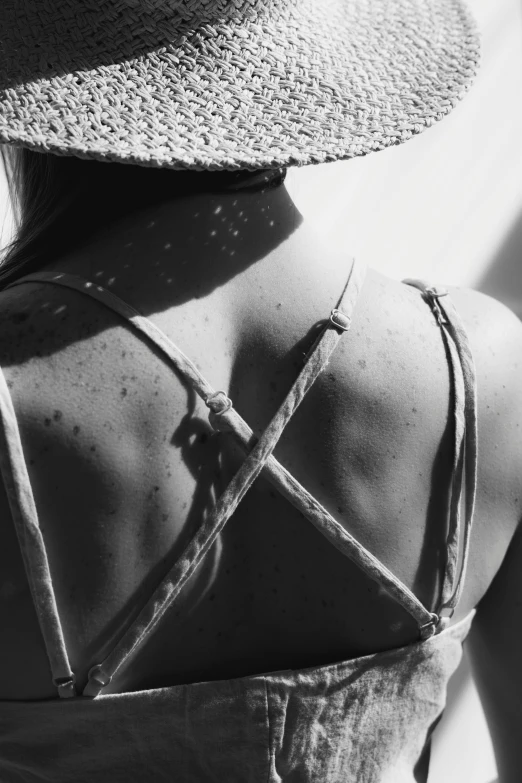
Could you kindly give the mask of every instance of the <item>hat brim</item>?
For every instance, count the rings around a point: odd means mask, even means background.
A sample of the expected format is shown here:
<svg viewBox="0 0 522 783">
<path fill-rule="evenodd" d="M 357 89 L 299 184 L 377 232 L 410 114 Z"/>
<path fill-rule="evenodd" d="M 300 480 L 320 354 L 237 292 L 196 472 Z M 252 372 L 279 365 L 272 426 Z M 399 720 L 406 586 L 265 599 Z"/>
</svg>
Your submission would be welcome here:
<svg viewBox="0 0 522 783">
<path fill-rule="evenodd" d="M 11 19 L 7 10 L 0 10 L 0 140 L 56 154 L 179 169 L 211 170 L 256 169 L 327 162 L 354 157 L 404 142 L 444 117 L 461 100 L 477 72 L 480 48 L 476 26 L 461 0 L 306 0 L 283 3 L 265 0 L 265 12 L 243 16 L 235 3 L 235 13 L 222 14 L 211 20 L 183 20 L 172 32 L 172 25 L 145 25 L 143 18 L 123 16 L 113 23 L 111 40 L 105 23 L 98 22 L 96 46 L 92 45 L 92 21 L 73 13 L 61 35 L 48 36 L 49 25 L 34 26 L 34 20 Z M 133 19 L 133 38 L 126 38 L 124 25 Z M 114 29 L 124 43 L 115 48 Z M 24 56 L 20 56 L 20 44 L 16 35 L 24 42 Z M 129 48 L 128 39 L 139 43 Z"/>
</svg>

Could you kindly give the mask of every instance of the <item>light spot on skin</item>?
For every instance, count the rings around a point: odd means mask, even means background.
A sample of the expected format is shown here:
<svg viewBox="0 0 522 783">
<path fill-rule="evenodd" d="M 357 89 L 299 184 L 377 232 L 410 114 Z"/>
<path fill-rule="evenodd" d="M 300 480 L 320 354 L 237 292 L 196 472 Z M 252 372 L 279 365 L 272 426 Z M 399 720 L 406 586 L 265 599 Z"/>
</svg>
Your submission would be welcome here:
<svg viewBox="0 0 522 783">
<path fill-rule="evenodd" d="M 237 236 L 239 233 L 238 229 L 237 231 L 236 229 L 233 233 L 233 236 Z"/>
<path fill-rule="evenodd" d="M 99 271 L 95 273 L 95 277 L 97 278 L 103 275 L 103 271 Z"/>
<path fill-rule="evenodd" d="M 66 305 L 62 305 L 55 309 L 53 315 L 58 315 L 63 312 L 67 309 Z"/>
<path fill-rule="evenodd" d="M 211 231 L 210 235 L 212 236 L 216 236 L 217 235 L 217 231 L 216 230 L 212 230 L 214 231 Z"/>
<path fill-rule="evenodd" d="M 116 279 L 115 277 L 111 277 L 108 281 L 108 285 L 110 286 L 113 285 Z"/>
<path fill-rule="evenodd" d="M 124 248 L 129 248 L 133 246 L 133 242 L 129 242 L 124 245 Z M 152 225 L 154 225 L 153 223 Z"/>
<path fill-rule="evenodd" d="M 164 245 L 164 249 L 166 250 L 168 250 L 172 247 L 171 243 L 167 243 Z"/>
<path fill-rule="evenodd" d="M 217 215 L 220 214 L 222 210 L 222 206 L 220 205 L 218 205 L 215 209 L 213 213 Z"/>
<path fill-rule="evenodd" d="M 269 224 L 272 228 L 275 224 L 275 221 L 271 220 L 269 223 Z"/>
<path fill-rule="evenodd" d="M 168 282 L 169 284 L 173 282 L 173 278 L 168 278 L 167 280 L 167 284 Z"/>
<path fill-rule="evenodd" d="M 149 229 L 155 226 L 156 224 L 156 222 L 155 221 L 151 221 L 147 226 L 148 229 L 149 227 Z"/>
</svg>

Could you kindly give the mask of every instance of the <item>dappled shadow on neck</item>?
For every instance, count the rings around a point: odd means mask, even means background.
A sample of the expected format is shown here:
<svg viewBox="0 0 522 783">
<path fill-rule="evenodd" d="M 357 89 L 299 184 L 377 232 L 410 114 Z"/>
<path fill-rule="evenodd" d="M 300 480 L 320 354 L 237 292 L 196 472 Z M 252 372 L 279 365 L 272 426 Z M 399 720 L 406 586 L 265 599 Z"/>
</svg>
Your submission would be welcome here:
<svg viewBox="0 0 522 783">
<path fill-rule="evenodd" d="M 109 236 L 107 249 L 105 253 L 90 252 L 90 259 L 84 266 L 90 279 L 128 299 L 145 315 L 205 297 L 275 251 L 293 232 L 302 221 L 282 188 L 280 193 L 269 198 L 256 194 L 236 197 L 215 195 L 204 199 L 194 199 L 182 204 L 178 214 L 173 214 L 170 208 L 149 209 L 140 215 L 138 226 L 126 225 Z"/>
<path fill-rule="evenodd" d="M 272 178 L 268 187 L 258 183 L 250 188 L 248 175 L 259 178 L 259 173 L 238 172 L 248 177 L 238 190 L 233 172 L 209 173 L 171 171 L 70 160 L 66 164 L 67 183 L 58 183 L 58 189 L 71 198 L 59 215 L 22 249 L 23 264 L 5 277 L 7 285 L 27 274 L 47 270 L 73 273 L 111 290 L 146 315 L 204 297 L 279 248 L 301 226 L 302 218 L 283 185 L 284 178 Z M 81 186 L 68 186 L 70 180 L 81 181 Z"/>
<path fill-rule="evenodd" d="M 115 324 L 114 315 L 85 294 L 54 284 L 31 284 L 26 276 L 39 272 L 68 273 L 79 276 L 105 288 L 147 316 L 206 296 L 269 255 L 283 252 L 278 249 L 302 223 L 302 219 L 282 183 L 271 188 L 232 190 L 212 186 L 216 179 L 214 175 L 127 167 L 71 160 L 67 164 L 67 177 L 84 174 L 84 185 L 74 195 L 73 202 L 54 223 L 41 233 L 26 255 L 29 261 L 15 271 L 1 294 L 0 320 L 7 339 L 3 341 L 3 366 L 16 365 L 35 357 L 49 356 L 64 348 L 100 334 Z M 90 185 L 98 184 L 97 194 L 90 195 Z M 168 200 L 169 190 L 173 193 L 171 204 Z M 190 320 L 190 306 L 185 315 Z"/>
</svg>

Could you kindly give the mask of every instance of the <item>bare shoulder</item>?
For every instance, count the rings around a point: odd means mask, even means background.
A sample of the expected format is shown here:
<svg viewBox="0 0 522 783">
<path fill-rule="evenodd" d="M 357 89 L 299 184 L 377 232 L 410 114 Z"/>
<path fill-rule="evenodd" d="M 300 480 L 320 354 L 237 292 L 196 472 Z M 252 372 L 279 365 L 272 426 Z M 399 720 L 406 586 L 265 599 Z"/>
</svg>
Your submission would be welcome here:
<svg viewBox="0 0 522 783">
<path fill-rule="evenodd" d="M 2 367 L 11 367 L 22 366 L 29 360 L 53 354 L 84 335 L 81 330 L 82 322 L 86 319 L 82 299 L 64 287 L 28 282 L 0 291 L 0 363 Z M 91 319 L 96 320 L 96 308 L 91 308 Z"/>
<path fill-rule="evenodd" d="M 449 293 L 467 334 L 477 373 L 479 431 L 483 456 L 496 451 L 503 455 L 502 472 L 512 469 L 514 481 L 519 484 L 517 496 L 522 485 L 522 322 L 509 308 L 491 297 L 471 289 L 450 288 Z"/>
<path fill-rule="evenodd" d="M 494 743 L 500 782 L 509 783 L 519 779 L 522 762 L 522 749 L 519 739 L 522 728 L 522 675 L 520 667 L 522 652 L 522 625 L 520 613 L 522 602 L 522 528 L 519 521 L 522 516 L 522 323 L 511 310 L 489 296 L 467 289 L 450 289 L 450 294 L 468 335 L 477 370 L 479 442 L 479 478 L 485 486 L 485 508 L 506 510 L 506 518 L 512 519 L 509 546 L 502 545 L 502 561 L 496 575 L 479 604 L 469 641 L 475 676 Z M 490 540 L 489 550 L 494 550 L 506 533 L 500 520 L 503 512 L 496 514 L 492 511 L 487 526 L 494 534 Z"/>
<path fill-rule="evenodd" d="M 490 362 L 505 362 L 505 369 L 514 373 L 518 370 L 521 374 L 520 351 L 522 347 L 522 322 L 509 308 L 494 298 L 473 289 L 449 287 L 448 290 L 469 336 L 473 351 L 481 359 L 487 357 Z"/>
</svg>

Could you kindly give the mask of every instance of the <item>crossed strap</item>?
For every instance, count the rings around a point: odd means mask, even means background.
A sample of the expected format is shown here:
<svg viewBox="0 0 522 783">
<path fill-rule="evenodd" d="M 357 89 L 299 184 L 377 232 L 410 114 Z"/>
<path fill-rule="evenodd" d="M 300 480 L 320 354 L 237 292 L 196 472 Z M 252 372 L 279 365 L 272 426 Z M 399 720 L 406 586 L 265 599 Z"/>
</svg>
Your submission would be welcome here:
<svg viewBox="0 0 522 783">
<path fill-rule="evenodd" d="M 447 623 L 460 596 L 466 563 L 476 484 L 476 395 L 472 360 L 465 333 L 452 306 L 439 307 L 439 294 L 418 281 L 405 281 L 420 288 L 438 318 L 450 353 L 455 387 L 456 446 L 448 544 L 448 561 L 444 582 L 441 613 L 429 612 L 412 592 L 367 550 L 358 543 L 273 456 L 273 451 L 287 423 L 324 367 L 343 334 L 349 329 L 352 313 L 365 277 L 365 267 L 354 261 L 347 285 L 337 307 L 333 310 L 308 355 L 302 370 L 286 398 L 259 439 L 237 412 L 225 392 L 214 390 L 191 361 L 150 321 L 105 288 L 68 274 L 42 273 L 27 276 L 11 285 L 34 281 L 61 285 L 91 296 L 120 315 L 161 350 L 210 409 L 209 420 L 214 429 L 229 431 L 247 455 L 245 460 L 182 554 L 171 567 L 146 604 L 104 661 L 91 668 L 83 695 L 93 697 L 99 695 L 153 631 L 211 547 L 249 488 L 261 472 L 329 541 L 395 598 L 418 622 L 420 639 L 426 639 Z M 0 393 L 7 416 L 8 445 L 15 468 L 18 499 L 25 510 L 22 515 L 13 512 L 25 559 L 28 576 L 59 696 L 66 697 L 77 695 L 65 647 L 44 546 L 39 527 L 11 400 L 6 386 L 4 395 L 0 384 Z M 466 455 L 466 494 L 472 501 L 467 505 L 463 561 L 459 577 L 457 570 L 460 518 L 459 513 L 465 451 Z M 28 523 L 33 533 L 29 547 L 25 540 Z"/>
<path fill-rule="evenodd" d="M 341 336 L 349 329 L 351 313 L 363 282 L 364 270 L 359 266 L 354 266 L 338 307 L 333 310 L 325 326 L 309 354 L 305 365 L 282 404 L 261 436 L 250 448 L 248 455 L 182 554 L 164 578 L 138 616 L 102 664 L 96 665 L 90 669 L 88 682 L 83 692 L 86 696 L 97 696 L 150 634 L 170 607 L 212 546 L 221 531 L 254 481 L 258 477 L 277 444 L 286 425 L 321 371 L 327 363 Z M 203 398 L 211 410 L 210 421 L 219 427 L 218 421 L 233 421 L 233 405 L 224 392 L 213 392 Z"/>
</svg>

